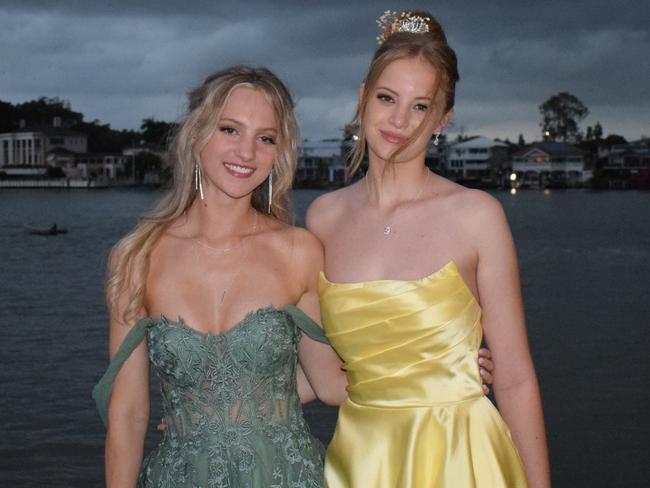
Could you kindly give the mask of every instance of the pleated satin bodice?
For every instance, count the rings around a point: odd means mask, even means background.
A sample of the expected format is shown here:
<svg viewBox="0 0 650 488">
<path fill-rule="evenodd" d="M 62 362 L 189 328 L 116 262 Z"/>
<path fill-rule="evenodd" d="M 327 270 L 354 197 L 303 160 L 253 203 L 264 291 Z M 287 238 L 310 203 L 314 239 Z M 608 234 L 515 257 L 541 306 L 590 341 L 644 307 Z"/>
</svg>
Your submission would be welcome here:
<svg viewBox="0 0 650 488">
<path fill-rule="evenodd" d="M 330 283 L 322 274 L 321 283 L 321 314 L 327 337 L 340 356 L 344 359 L 348 377 L 350 399 L 359 404 L 378 406 L 415 406 L 460 401 L 483 395 L 477 358 L 482 336 L 480 323 L 481 309 L 452 261 L 437 272 L 418 280 L 384 280 L 347 284 Z"/>
<path fill-rule="evenodd" d="M 478 349 L 482 340 L 481 308 L 461 276 L 455 263 L 451 261 L 437 272 L 418 280 L 380 280 L 355 283 L 331 283 L 322 273 L 320 281 L 321 314 L 326 336 L 343 360 L 348 379 L 348 397 L 341 406 L 334 435 L 327 452 L 325 467 L 326 484 L 330 488 L 519 488 L 527 485 L 522 464 L 505 423 L 492 403 L 483 394 L 478 362 Z"/>
</svg>

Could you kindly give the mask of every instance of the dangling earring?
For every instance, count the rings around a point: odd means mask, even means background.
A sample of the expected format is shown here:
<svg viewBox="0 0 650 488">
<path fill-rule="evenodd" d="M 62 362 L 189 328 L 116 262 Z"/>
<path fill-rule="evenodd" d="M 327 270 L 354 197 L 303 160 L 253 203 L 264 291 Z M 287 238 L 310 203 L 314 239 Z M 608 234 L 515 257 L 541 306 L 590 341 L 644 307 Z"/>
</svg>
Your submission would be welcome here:
<svg viewBox="0 0 650 488">
<path fill-rule="evenodd" d="M 435 136 L 434 143 L 433 141 L 434 146 L 438 146 L 439 145 L 439 141 L 440 133 L 436 133 Z"/>
<path fill-rule="evenodd" d="M 195 163 L 194 176 L 195 187 L 195 191 L 199 191 L 201 200 L 204 200 L 204 196 L 202 186 L 202 173 L 200 164 L 197 160 Z"/>
<path fill-rule="evenodd" d="M 271 209 L 273 193 L 273 180 L 272 176 L 273 174 L 273 170 L 271 170 L 271 171 L 268 178 L 269 183 L 268 186 L 268 204 L 267 213 L 271 214 Z"/>
</svg>

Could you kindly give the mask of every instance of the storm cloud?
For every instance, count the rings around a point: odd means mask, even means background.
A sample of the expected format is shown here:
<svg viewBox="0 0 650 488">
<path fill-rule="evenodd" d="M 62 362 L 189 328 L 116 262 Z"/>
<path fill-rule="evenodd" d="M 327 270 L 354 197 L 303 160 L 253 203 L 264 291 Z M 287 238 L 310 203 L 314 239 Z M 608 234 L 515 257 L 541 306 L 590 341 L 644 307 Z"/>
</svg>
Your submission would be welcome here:
<svg viewBox="0 0 650 488">
<path fill-rule="evenodd" d="M 336 137 L 353 114 L 358 88 L 376 44 L 377 28 L 374 20 L 386 9 L 423 8 L 432 10 L 446 29 L 450 43 L 457 53 L 461 72 L 452 135 L 459 132 L 514 139 L 521 133 L 529 140 L 539 137 L 539 104 L 555 93 L 566 90 L 578 96 L 592 111 L 583 126 L 600 121 L 606 133 L 619 133 L 631 140 L 650 133 L 650 63 L 646 62 L 650 45 L 650 15 L 645 1 L 608 2 L 596 0 L 530 2 L 496 1 L 393 2 L 382 5 L 375 1 L 257 1 L 235 2 L 205 1 L 161 1 L 151 2 L 62 0 L 58 1 L 1 1 L 0 6 L 0 99 L 16 103 L 44 96 L 66 99 L 89 120 L 99 119 L 115 128 L 137 128 L 145 116 L 174 121 L 185 109 L 185 94 L 213 70 L 237 63 L 268 66 L 286 81 L 296 99 L 303 136 L 312 139 Z"/>
</svg>

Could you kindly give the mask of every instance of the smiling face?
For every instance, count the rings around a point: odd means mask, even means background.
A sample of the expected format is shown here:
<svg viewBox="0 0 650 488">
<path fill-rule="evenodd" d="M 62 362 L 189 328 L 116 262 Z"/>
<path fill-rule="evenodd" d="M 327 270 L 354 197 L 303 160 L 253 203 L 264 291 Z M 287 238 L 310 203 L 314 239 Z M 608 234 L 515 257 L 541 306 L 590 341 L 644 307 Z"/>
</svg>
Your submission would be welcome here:
<svg viewBox="0 0 650 488">
<path fill-rule="evenodd" d="M 278 134 L 277 119 L 273 108 L 267 97 L 260 91 L 244 85 L 234 89 L 226 101 L 214 132 L 200 153 L 204 181 L 203 185 L 206 192 L 219 192 L 233 198 L 240 198 L 251 194 L 253 190 L 265 181 L 271 170 L 276 152 L 276 145 Z"/>
<path fill-rule="evenodd" d="M 386 162 L 407 140 L 423 124 L 420 134 L 397 157 L 395 162 L 401 163 L 424 157 L 428 143 L 433 133 L 440 132 L 446 125 L 452 112 L 444 113 L 445 101 L 444 90 L 438 88 L 440 82 L 438 74 L 432 65 L 419 57 L 398 59 L 388 64 L 373 87 L 369 87 L 368 100 L 364 115 L 365 135 L 371 160 L 377 158 Z"/>
</svg>

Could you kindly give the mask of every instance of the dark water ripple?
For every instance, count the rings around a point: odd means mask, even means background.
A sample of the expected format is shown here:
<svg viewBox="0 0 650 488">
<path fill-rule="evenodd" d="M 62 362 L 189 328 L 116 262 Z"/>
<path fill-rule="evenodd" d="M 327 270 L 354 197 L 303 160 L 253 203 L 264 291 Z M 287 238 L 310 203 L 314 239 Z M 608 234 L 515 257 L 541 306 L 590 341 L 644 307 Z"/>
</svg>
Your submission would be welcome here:
<svg viewBox="0 0 650 488">
<path fill-rule="evenodd" d="M 645 487 L 650 485 L 650 425 L 646 408 L 650 403 L 649 317 L 650 235 L 650 193 L 569 191 L 548 193 L 496 194 L 506 209 L 518 247 L 530 341 L 542 387 L 555 487 Z M 137 215 L 158 196 L 152 191 L 59 191 L 1 190 L 0 195 L 0 435 L 0 487 L 103 487 L 103 430 L 89 393 L 106 365 L 107 318 L 103 299 L 103 276 L 109 247 L 134 224 Z M 337 411 L 315 404 L 304 411 L 314 432 L 325 441 L 330 437 Z M 71 232 L 54 238 L 27 235 L 22 228 L 24 223 L 47 224 L 54 221 Z M 295 194 L 300 215 L 317 192 L 300 190 Z M 158 437 L 152 427 L 159 416 L 154 405 L 149 448 Z"/>
</svg>

